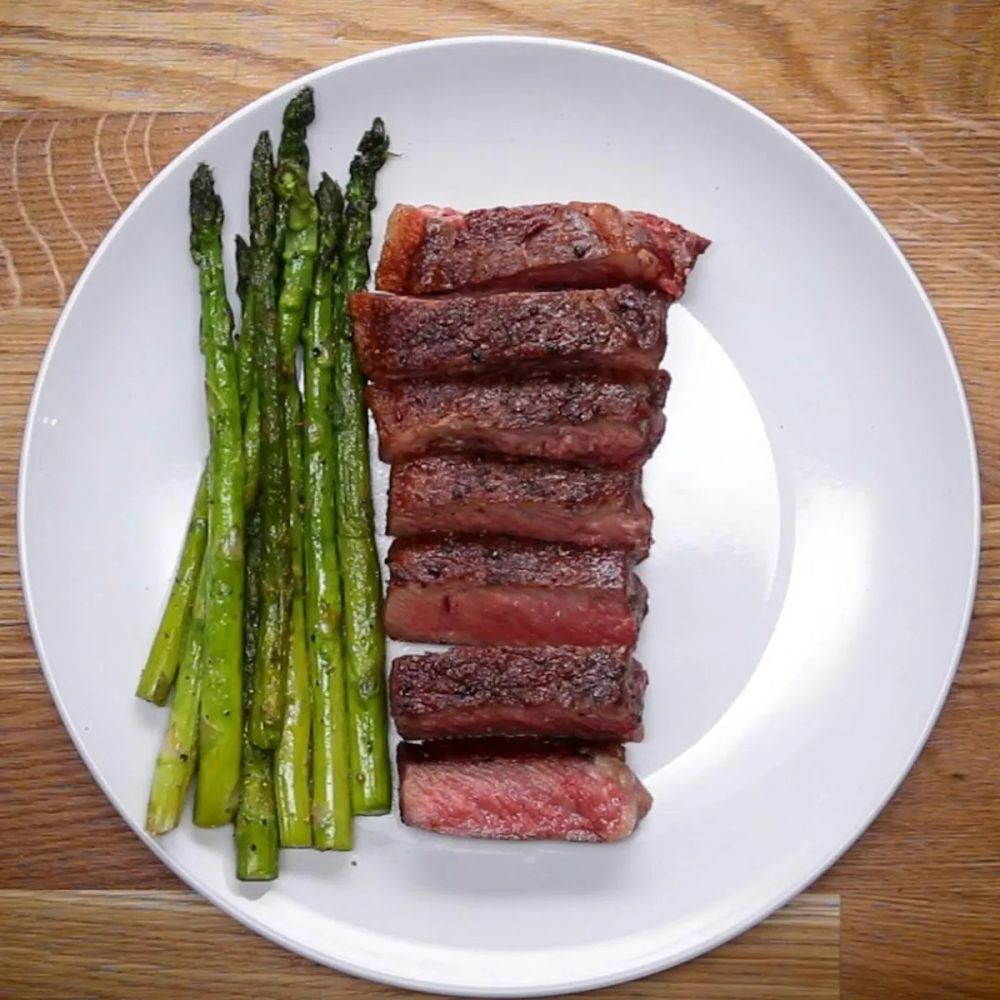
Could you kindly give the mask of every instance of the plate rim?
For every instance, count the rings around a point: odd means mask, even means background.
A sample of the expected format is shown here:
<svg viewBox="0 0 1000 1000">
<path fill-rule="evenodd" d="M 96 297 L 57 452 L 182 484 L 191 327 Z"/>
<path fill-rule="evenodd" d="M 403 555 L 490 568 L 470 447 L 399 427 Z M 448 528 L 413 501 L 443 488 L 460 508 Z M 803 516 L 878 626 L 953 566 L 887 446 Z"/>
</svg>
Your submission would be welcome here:
<svg viewBox="0 0 1000 1000">
<path fill-rule="evenodd" d="M 22 433 L 16 502 L 18 569 L 27 620 L 43 676 L 62 723 L 93 779 L 123 820 L 152 853 L 197 894 L 248 929 L 301 956 L 338 971 L 401 988 L 466 996 L 550 996 L 620 984 L 669 969 L 711 951 L 761 922 L 798 895 L 849 851 L 893 798 L 912 769 L 939 718 L 961 662 L 976 601 L 981 560 L 982 532 L 982 503 L 980 464 L 970 404 L 952 346 L 927 292 L 906 255 L 876 213 L 850 183 L 810 145 L 770 115 L 720 85 L 664 61 L 607 45 L 560 37 L 503 33 L 450 36 L 379 48 L 322 66 L 264 93 L 223 118 L 177 154 L 133 199 L 97 246 L 77 280 L 55 323 L 36 375 Z M 892 250 L 931 321 L 956 392 L 964 425 L 972 491 L 970 576 L 949 669 L 944 674 L 931 711 L 898 776 L 842 844 L 817 863 L 792 888 L 783 888 L 743 917 L 677 954 L 663 955 L 595 976 L 534 987 L 495 987 L 412 979 L 357 965 L 299 943 L 234 906 L 229 898 L 199 887 L 199 878 L 127 815 L 120 800 L 96 768 L 62 700 L 37 627 L 27 557 L 25 485 L 42 386 L 70 314 L 86 282 L 116 236 L 140 206 L 180 164 L 217 134 L 261 105 L 328 75 L 368 61 L 385 59 L 414 50 L 510 44 L 565 49 L 624 60 L 675 76 L 714 94 L 761 121 L 806 154 L 847 193 Z"/>
</svg>

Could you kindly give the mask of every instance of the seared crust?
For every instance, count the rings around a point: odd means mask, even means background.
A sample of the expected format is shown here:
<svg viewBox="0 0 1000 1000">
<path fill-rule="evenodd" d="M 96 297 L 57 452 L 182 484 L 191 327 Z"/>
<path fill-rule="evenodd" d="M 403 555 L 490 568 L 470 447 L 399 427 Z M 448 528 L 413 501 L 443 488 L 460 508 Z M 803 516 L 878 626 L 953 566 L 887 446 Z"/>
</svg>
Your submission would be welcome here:
<svg viewBox="0 0 1000 1000">
<path fill-rule="evenodd" d="M 390 707 L 398 730 L 405 739 L 435 739 L 451 737 L 516 736 L 634 740 L 642 739 L 642 707 L 647 675 L 625 647 L 545 647 L 536 650 L 510 647 L 453 648 L 443 653 L 399 657 L 393 662 L 390 678 Z"/>
<path fill-rule="evenodd" d="M 660 364 L 666 345 L 666 302 L 659 296 L 629 285 L 608 289 L 416 298 L 357 292 L 351 295 L 354 337 L 362 370 L 373 381 L 498 373 L 598 369 L 604 372 L 651 376 Z"/>
<path fill-rule="evenodd" d="M 396 462 L 429 454 L 464 451 L 611 466 L 641 463 L 655 449 L 665 427 L 662 409 L 669 381 L 668 373 L 659 370 L 652 378 L 611 379 L 586 372 L 518 379 L 500 377 L 466 380 L 421 380 L 369 385 L 366 394 L 379 431 L 380 455 L 385 462 Z"/>
<path fill-rule="evenodd" d="M 487 738 L 467 740 L 443 740 L 424 743 L 401 743 L 398 748 L 398 759 L 404 764 L 445 761 L 467 763 L 492 761 L 497 759 L 530 761 L 536 759 L 572 760 L 579 759 L 591 760 L 602 758 L 624 761 L 626 756 L 624 747 L 616 743 L 592 744 L 536 738 L 501 739 Z"/>
<path fill-rule="evenodd" d="M 630 646 L 637 642 L 639 626 L 646 610 L 646 590 L 632 571 L 631 555 L 621 550 L 589 548 L 500 538 L 441 538 L 396 539 L 389 553 L 390 580 L 384 612 L 385 631 L 396 639 L 488 646 Z"/>
<path fill-rule="evenodd" d="M 581 548 L 572 545 L 532 542 L 503 538 L 480 539 L 459 537 L 397 539 L 391 546 L 387 560 L 391 573 L 390 587 L 413 583 L 432 586 L 448 582 L 479 586 L 502 587 L 502 586 L 572 588 L 631 591 L 633 586 L 632 557 L 621 549 Z"/>
<path fill-rule="evenodd" d="M 410 284 L 410 272 L 413 261 L 418 257 L 423 238 L 425 215 L 419 208 L 404 204 L 397 204 L 389 216 L 384 243 L 377 272 L 376 287 L 391 291 L 403 292 Z"/>
<path fill-rule="evenodd" d="M 670 221 L 647 213 L 623 211 L 606 203 L 572 202 L 483 209 L 463 213 L 443 207 L 397 205 L 392 214 L 376 277 L 376 288 L 396 293 L 423 294 L 480 288 L 597 287 L 635 281 L 677 299 L 697 258 L 710 242 Z"/>
<path fill-rule="evenodd" d="M 423 534 L 495 534 L 588 546 L 620 546 L 640 556 L 648 553 L 653 515 L 642 500 L 641 473 L 637 470 L 585 468 L 542 462 L 502 462 L 463 456 L 438 456 L 416 459 L 393 466 L 390 483 L 387 532 L 392 536 L 407 537 Z"/>
</svg>

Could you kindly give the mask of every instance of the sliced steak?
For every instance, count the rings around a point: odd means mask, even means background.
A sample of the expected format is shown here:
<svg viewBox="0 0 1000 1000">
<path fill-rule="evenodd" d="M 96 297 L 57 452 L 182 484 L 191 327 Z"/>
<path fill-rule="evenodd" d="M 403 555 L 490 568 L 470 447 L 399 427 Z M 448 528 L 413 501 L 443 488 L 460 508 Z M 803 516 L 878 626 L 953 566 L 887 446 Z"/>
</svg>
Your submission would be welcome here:
<svg viewBox="0 0 1000 1000">
<path fill-rule="evenodd" d="M 475 210 L 465 213 L 434 206 L 397 205 L 391 214 L 376 276 L 376 288 L 400 294 L 425 294 L 477 288 L 508 289 L 567 287 L 600 287 L 634 282 L 655 289 L 672 298 L 681 297 L 688 274 L 710 241 L 667 220 L 647 213 L 624 211 L 604 203 L 572 202 Z"/>
<path fill-rule="evenodd" d="M 550 738 L 641 740 L 643 698 L 647 683 L 646 673 L 625 647 L 564 647 L 528 649 L 511 647 L 455 648 L 442 653 L 398 657 L 393 663 L 390 676 L 390 707 L 397 729 L 404 739 L 430 739 L 496 736 L 530 736 Z"/>
<path fill-rule="evenodd" d="M 651 376 L 656 371 L 666 348 L 666 303 L 660 296 L 629 285 L 611 289 L 513 293 L 419 298 L 356 292 L 350 297 L 354 338 L 361 367 L 372 381 L 496 373 L 597 369 L 602 372 Z"/>
<path fill-rule="evenodd" d="M 463 456 L 433 456 L 393 465 L 390 482 L 387 533 L 402 538 L 428 534 L 502 535 L 586 546 L 619 546 L 641 556 L 648 553 L 653 515 L 642 500 L 641 471 L 574 467 L 542 462 L 506 462 Z"/>
<path fill-rule="evenodd" d="M 442 538 L 395 540 L 389 552 L 390 581 L 384 612 L 385 629 L 394 639 L 479 645 L 540 646 L 551 645 L 600 646 L 634 646 L 646 607 L 646 590 L 634 573 L 632 557 L 624 551 L 505 539 Z"/>
<path fill-rule="evenodd" d="M 637 465 L 649 457 L 664 431 L 663 405 L 670 377 L 662 370 L 652 377 L 614 380 L 587 373 L 566 376 L 554 375 L 527 379 L 497 378 L 482 380 L 423 380 L 368 385 L 367 398 L 378 428 L 381 459 L 391 463 L 430 454 L 461 451 L 611 466 Z"/>
<path fill-rule="evenodd" d="M 619 841 L 630 835 L 652 804 L 652 797 L 626 763 L 622 746 L 613 744 L 582 746 L 517 740 L 441 741 L 420 745 L 400 743 L 397 753 L 400 787 L 400 814 L 404 823 L 430 831 L 457 836 L 515 840 L 548 839 L 589 842 Z"/>
</svg>

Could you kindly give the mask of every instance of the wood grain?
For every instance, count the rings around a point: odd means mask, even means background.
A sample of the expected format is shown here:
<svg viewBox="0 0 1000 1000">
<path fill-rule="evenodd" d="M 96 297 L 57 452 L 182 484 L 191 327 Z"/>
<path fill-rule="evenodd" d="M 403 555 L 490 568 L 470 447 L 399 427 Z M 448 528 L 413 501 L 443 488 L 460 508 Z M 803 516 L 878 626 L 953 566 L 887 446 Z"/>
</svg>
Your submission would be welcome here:
<svg viewBox="0 0 1000 1000">
<path fill-rule="evenodd" d="M 0 891 L 0 937 L 4 967 L 0 996 L 8 989 L 21 1000 L 44 1000 L 61 995 L 70 982 L 75 995 L 154 1000 L 184 996 L 297 998 L 331 987 L 332 974 L 259 938 L 191 893 L 176 891 L 27 891 Z M 722 996 L 738 1000 L 833 1000 L 839 996 L 839 898 L 835 895 L 810 893 L 801 897 L 782 912 L 702 961 L 621 989 L 622 997 L 698 1000 Z M 335 986 L 368 999 L 421 996 L 415 993 L 338 976 Z M 204 954 L 226 955 L 226 963 L 204 962 Z M 576 995 L 588 999 L 608 994 L 593 992 Z M 747 970 L 762 966 L 759 975 L 747 976 Z M 39 953 L 48 953 L 48 960 L 39 964 Z M 53 954 L 51 940 L 63 944 Z M 783 957 L 780 963 L 770 961 L 777 953 Z"/>
<path fill-rule="evenodd" d="M 776 112 L 975 115 L 997 104 L 1000 76 L 995 55 L 1000 39 L 1000 8 L 990 0 L 960 3 L 937 0 L 882 0 L 876 3 L 836 0 L 791 3 L 775 0 L 637 0 L 609 4 L 595 0 L 480 0 L 391 2 L 300 0 L 296 2 L 220 0 L 199 4 L 130 2 L 95 4 L 85 0 L 21 4 L 7 1 L 0 16 L 0 57 L 11 67 L 0 82 L 0 107 L 103 111 L 229 109 L 311 69 L 377 48 L 443 36 L 494 33 L 555 35 L 609 44 L 682 66 Z"/>
<path fill-rule="evenodd" d="M 976 612 L 957 681 L 930 742 L 897 796 L 856 846 L 799 901 L 729 947 L 667 974 L 602 995 L 694 997 L 994 997 L 1000 994 L 1000 526 L 1000 346 L 997 281 L 1000 264 L 1000 2 L 674 0 L 670 3 L 506 0 L 319 2 L 84 3 L 0 1 L 0 753 L 7 764 L 0 798 L 0 997 L 230 995 L 263 989 L 274 996 L 325 988 L 356 996 L 384 996 L 397 991 L 344 979 L 264 944 L 187 893 L 126 829 L 79 761 L 46 693 L 24 617 L 17 575 L 14 509 L 21 430 L 31 386 L 59 309 L 106 230 L 154 173 L 226 112 L 299 73 L 380 46 L 441 35 L 492 32 L 555 34 L 609 43 L 681 65 L 756 102 L 812 144 L 871 204 L 911 259 L 945 325 L 966 382 L 977 430 L 985 500 L 983 558 Z M 156 940 L 167 939 L 181 960 L 164 962 Z"/>
</svg>

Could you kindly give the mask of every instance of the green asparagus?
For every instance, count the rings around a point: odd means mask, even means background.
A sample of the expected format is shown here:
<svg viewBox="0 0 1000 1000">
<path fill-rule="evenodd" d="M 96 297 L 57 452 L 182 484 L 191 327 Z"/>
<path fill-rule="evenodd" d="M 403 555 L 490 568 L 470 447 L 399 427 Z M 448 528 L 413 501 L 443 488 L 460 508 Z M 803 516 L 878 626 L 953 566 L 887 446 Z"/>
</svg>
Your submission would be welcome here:
<svg viewBox="0 0 1000 1000">
<path fill-rule="evenodd" d="M 282 847 L 302 847 L 312 845 L 310 770 L 310 742 L 311 706 L 309 667 L 305 636 L 303 601 L 300 595 L 293 600 L 288 665 L 286 675 L 286 711 L 283 729 L 278 747 L 274 753 L 275 794 L 277 809 L 280 842 Z"/>
<path fill-rule="evenodd" d="M 257 390 L 254 366 L 254 320 L 253 297 L 249 296 L 252 265 L 251 249 L 242 236 L 237 235 L 236 242 L 237 290 L 242 308 L 242 314 L 237 352 L 241 411 L 244 417 L 244 465 L 245 469 L 244 506 L 247 512 L 255 506 L 260 480 L 260 434 L 259 395 Z"/>
<path fill-rule="evenodd" d="M 207 574 L 203 565 L 198 575 L 190 624 L 186 634 L 168 726 L 157 757 L 148 802 L 145 826 L 149 833 L 159 835 L 174 829 L 179 822 L 197 759 L 200 699 Z"/>
<path fill-rule="evenodd" d="M 175 579 L 156 635 L 136 690 L 137 696 L 158 705 L 165 703 L 175 678 L 187 634 L 206 542 L 208 526 L 208 490 L 206 476 L 203 472 L 196 495 Z"/>
<path fill-rule="evenodd" d="M 308 175 L 310 160 L 306 137 L 308 128 L 315 119 L 314 93 L 312 88 L 307 86 L 301 89 L 288 103 L 283 112 L 282 129 L 278 152 L 278 164 L 299 163 Z M 277 206 L 274 245 L 279 256 L 284 252 L 289 206 L 280 201 Z"/>
<path fill-rule="evenodd" d="M 335 535 L 335 458 L 331 419 L 333 408 L 332 356 L 333 352 L 332 293 L 338 262 L 337 251 L 342 224 L 343 199 L 339 186 L 324 173 L 316 195 L 319 218 L 317 259 L 308 319 L 303 329 L 305 406 L 305 607 L 313 698 L 312 734 L 313 844 L 320 849 L 350 850 L 353 844 L 350 768 L 350 744 L 347 713 L 344 655 L 341 632 L 342 612 L 341 587 Z"/>
<path fill-rule="evenodd" d="M 195 822 L 202 826 L 217 826 L 231 821 L 238 803 L 242 729 L 242 609 L 244 578 L 243 531 L 244 527 L 242 437 L 236 352 L 232 341 L 233 323 L 225 290 L 221 235 L 223 211 L 209 168 L 200 163 L 191 180 L 191 254 L 199 270 L 202 309 L 201 346 L 205 361 L 205 381 L 210 431 L 208 537 L 205 554 L 206 596 L 199 740 L 199 771 L 195 800 Z"/>
<path fill-rule="evenodd" d="M 309 784 L 311 700 L 303 602 L 302 465 L 302 405 L 296 378 L 296 357 L 308 295 L 312 284 L 317 245 L 317 209 L 308 184 L 307 170 L 299 161 L 279 161 L 277 185 L 279 205 L 287 208 L 281 291 L 279 296 L 278 315 L 284 385 L 290 489 L 289 522 L 293 595 L 289 652 L 286 676 L 284 725 L 275 757 L 277 798 L 280 840 L 283 846 L 308 846 L 311 842 L 311 800 Z"/>
<path fill-rule="evenodd" d="M 247 511 L 255 506 L 259 492 L 260 480 L 261 450 L 259 393 L 255 385 L 251 391 L 244 417 L 244 433 L 243 450 L 245 474 L 244 489 L 244 507 Z"/>
<path fill-rule="evenodd" d="M 277 262 L 274 246 L 275 208 L 273 152 L 269 135 L 262 131 L 254 148 L 250 196 L 250 241 L 252 262 L 248 303 L 252 307 L 256 382 L 259 399 L 261 454 L 260 488 L 258 497 L 263 541 L 260 576 L 260 624 L 256 651 L 250 733 L 254 743 L 265 750 L 278 746 L 284 713 L 284 689 L 291 602 L 289 530 L 289 488 L 284 385 L 281 370 L 281 350 L 277 320 L 276 284 Z"/>
<path fill-rule="evenodd" d="M 347 692 L 351 731 L 352 801 L 355 814 L 379 814 L 389 811 L 392 791 L 388 750 L 384 668 L 385 642 L 381 618 L 381 580 L 374 535 L 364 382 L 354 349 L 348 303 L 348 294 L 365 286 L 369 275 L 368 252 L 371 240 L 371 212 L 375 205 L 375 179 L 388 154 L 389 143 L 382 120 L 377 118 L 362 138 L 352 164 L 345 194 L 345 222 L 335 307 L 334 386 L 338 411 L 336 438 L 336 493 L 337 541 L 344 591 L 344 633 L 347 671 Z"/>
<path fill-rule="evenodd" d="M 286 105 L 276 168 L 269 134 L 258 136 L 251 168 L 249 241 L 236 237 L 237 291 L 243 309 L 237 337 L 226 296 L 221 237 L 223 211 L 209 168 L 201 163 L 190 181 L 191 255 L 198 267 L 210 448 L 170 596 L 136 694 L 161 705 L 175 687 L 168 727 L 157 757 L 146 814 L 146 830 L 159 835 L 176 827 L 196 768 L 194 823 L 211 827 L 234 821 L 237 878 L 260 882 L 278 877 L 279 845 L 348 850 L 353 846 L 353 815 L 387 813 L 392 796 L 381 616 L 382 590 L 374 533 L 364 382 L 352 342 L 349 295 L 366 285 L 376 178 L 389 153 L 389 140 L 378 117 L 360 141 L 344 193 L 325 173 L 314 195 L 309 191 L 307 131 L 315 116 L 312 88 L 305 87 Z M 300 346 L 304 356 L 304 396 L 299 392 L 297 365 Z"/>
<path fill-rule="evenodd" d="M 262 541 L 259 511 L 253 511 L 247 518 L 247 555 L 244 615 L 244 708 L 243 753 L 241 769 L 241 796 L 234 827 L 237 878 L 243 881 L 263 881 L 275 879 L 278 873 L 278 834 L 274 794 L 272 752 L 255 747 L 249 732 L 249 707 L 252 700 L 253 676 L 260 608 L 259 574 L 262 556 Z"/>
<path fill-rule="evenodd" d="M 244 495 L 247 510 L 243 650 L 244 706 L 240 801 L 234 823 L 234 836 L 237 878 L 243 881 L 266 881 L 278 877 L 279 857 L 273 783 L 273 754 L 256 747 L 250 737 L 250 707 L 252 703 L 253 678 L 260 614 L 260 575 L 262 548 L 260 511 L 255 506 L 259 478 L 260 434 L 259 394 L 256 386 L 253 299 L 249 294 L 252 266 L 251 248 L 241 237 L 237 237 L 236 251 L 239 296 L 243 307 L 238 357 L 240 373 L 241 405 L 244 409 L 244 451 L 247 473 Z"/>
<path fill-rule="evenodd" d="M 250 294 L 253 261 L 251 248 L 241 234 L 235 237 L 235 253 L 237 276 L 237 294 L 241 304 L 242 314 L 237 348 L 238 374 L 241 412 L 246 414 L 250 401 L 250 395 L 256 383 L 254 366 L 255 344 L 253 321 L 253 298 Z"/>
</svg>

